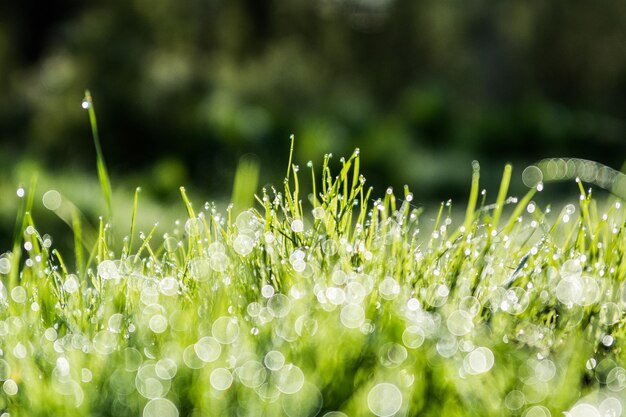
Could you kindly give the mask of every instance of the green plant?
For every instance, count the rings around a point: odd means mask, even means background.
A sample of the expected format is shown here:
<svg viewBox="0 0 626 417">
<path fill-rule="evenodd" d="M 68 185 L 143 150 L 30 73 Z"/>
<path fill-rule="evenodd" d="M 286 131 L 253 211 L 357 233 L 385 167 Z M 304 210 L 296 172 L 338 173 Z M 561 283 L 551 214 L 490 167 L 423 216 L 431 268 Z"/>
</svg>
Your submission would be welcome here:
<svg viewBox="0 0 626 417">
<path fill-rule="evenodd" d="M 475 164 L 466 216 L 456 224 L 449 203 L 442 203 L 434 220 L 412 205 L 413 195 L 407 187 L 398 196 L 390 188 L 377 200 L 361 174 L 358 149 L 333 173 L 330 154 L 325 157 L 318 176 L 310 163 L 312 195 L 301 196 L 301 170 L 290 158 L 283 190 L 262 189 L 254 208 L 220 213 L 212 203 L 195 207 L 181 187 L 187 217 L 166 233 L 136 231 L 135 220 L 142 214 L 138 192 L 135 196 L 130 232 L 121 244 L 111 239 L 113 223 L 101 221 L 90 245 L 84 240 L 81 221 L 70 222 L 76 237 L 74 260 L 65 259 L 38 229 L 32 216 L 34 185 L 25 189 L 13 249 L 0 256 L 0 371 L 2 416 L 40 416 L 55 415 L 171 417 L 193 415 L 282 416 L 507 416 L 546 417 L 570 410 L 571 416 L 620 415 L 626 382 L 623 354 L 626 261 L 625 210 L 619 200 L 600 205 L 580 186 L 580 200 L 559 210 L 541 209 L 532 199 L 540 187 L 527 170 L 533 186 L 521 200 L 507 196 L 512 167 L 505 167 L 502 184 L 493 205 L 479 185 L 479 166 Z M 98 169 L 105 196 L 111 194 L 105 170 Z M 246 201 L 240 186 L 237 201 Z"/>
</svg>

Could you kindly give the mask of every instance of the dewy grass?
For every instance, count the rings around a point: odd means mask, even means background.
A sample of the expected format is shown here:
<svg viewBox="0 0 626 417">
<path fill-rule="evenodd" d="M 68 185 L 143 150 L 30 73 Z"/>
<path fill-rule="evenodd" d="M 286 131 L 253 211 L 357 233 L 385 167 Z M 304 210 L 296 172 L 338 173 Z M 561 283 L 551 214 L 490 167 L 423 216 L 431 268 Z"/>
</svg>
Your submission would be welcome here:
<svg viewBox="0 0 626 417">
<path fill-rule="evenodd" d="M 19 193 L 24 202 L 13 249 L 0 256 L 0 407 L 3 417 L 64 415 L 169 417 L 184 416 L 506 416 L 547 417 L 567 412 L 573 417 L 620 416 L 626 396 L 624 313 L 626 305 L 625 208 L 615 200 L 603 210 L 582 186 L 579 200 L 555 214 L 531 201 L 537 186 L 519 201 L 507 196 L 512 169 L 508 166 L 495 204 L 489 207 L 479 189 L 479 167 L 475 163 L 468 208 L 461 226 L 453 226 L 449 206 L 443 203 L 433 229 L 412 205 L 413 194 L 406 188 L 399 197 L 391 189 L 374 201 L 361 171 L 358 150 L 333 175 L 327 155 L 318 177 L 311 171 L 313 196 L 302 202 L 299 167 L 290 163 L 283 190 L 263 189 L 256 206 L 239 212 L 219 213 L 211 203 L 195 207 L 181 188 L 187 219 L 161 235 L 134 231 L 141 204 L 136 192 L 129 236 L 118 249 L 111 239 L 111 225 L 101 221 L 92 246 L 84 253 L 80 219 L 70 219 L 76 238 L 76 255 L 61 256 L 31 218 L 33 187 Z"/>
</svg>

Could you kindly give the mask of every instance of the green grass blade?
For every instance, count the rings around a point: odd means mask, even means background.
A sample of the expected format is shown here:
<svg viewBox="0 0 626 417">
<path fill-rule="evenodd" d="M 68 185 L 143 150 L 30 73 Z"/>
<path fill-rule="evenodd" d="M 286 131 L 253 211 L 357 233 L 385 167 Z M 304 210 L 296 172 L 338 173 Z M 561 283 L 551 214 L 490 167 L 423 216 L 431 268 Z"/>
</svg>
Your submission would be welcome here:
<svg viewBox="0 0 626 417">
<path fill-rule="evenodd" d="M 112 214 L 112 192 L 110 180 L 104 158 L 100 143 L 95 110 L 92 97 L 90 91 L 86 89 L 83 102 L 83 106 L 88 112 L 97 159 L 97 166 L 98 176 L 101 188 L 107 208 L 107 218 L 111 218 Z"/>
<path fill-rule="evenodd" d="M 474 217 L 478 196 L 479 190 L 480 166 L 478 162 L 474 161 L 472 164 L 473 171 L 471 184 L 470 195 L 466 212 L 464 224 L 464 228 L 467 233 L 470 230 Z"/>
<path fill-rule="evenodd" d="M 252 206 L 254 201 L 254 196 L 257 190 L 260 169 L 258 161 L 253 156 L 244 156 L 240 160 L 236 170 L 233 186 L 231 201 L 233 205 L 233 215 L 236 215 L 242 211 Z"/>
<path fill-rule="evenodd" d="M 497 230 L 502 212 L 505 204 L 506 197 L 510 183 L 512 171 L 512 166 L 509 164 L 507 164 L 504 169 L 504 170 L 498 195 L 496 201 L 496 205 L 494 211 L 492 225 L 492 230 Z"/>
<path fill-rule="evenodd" d="M 135 191 L 133 202 L 133 208 L 131 220 L 131 224 L 130 235 L 128 245 L 126 249 L 126 254 L 130 254 L 132 250 L 135 231 L 136 222 L 138 207 L 138 203 L 139 193 L 141 192 L 141 188 L 137 187 Z"/>
</svg>

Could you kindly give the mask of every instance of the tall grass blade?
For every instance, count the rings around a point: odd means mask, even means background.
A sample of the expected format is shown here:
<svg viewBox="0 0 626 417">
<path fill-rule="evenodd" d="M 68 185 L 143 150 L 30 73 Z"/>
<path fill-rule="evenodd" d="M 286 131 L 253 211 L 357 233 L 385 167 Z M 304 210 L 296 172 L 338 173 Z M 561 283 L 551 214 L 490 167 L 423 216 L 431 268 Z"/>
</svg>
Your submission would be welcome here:
<svg viewBox="0 0 626 417">
<path fill-rule="evenodd" d="M 83 102 L 83 106 L 88 112 L 97 159 L 97 168 L 99 181 L 107 208 L 107 218 L 112 218 L 112 196 L 111 185 L 103 154 L 100 143 L 95 110 L 92 97 L 90 91 L 86 89 Z"/>
<path fill-rule="evenodd" d="M 243 156 L 239 162 L 235 175 L 231 200 L 233 207 L 233 215 L 236 215 L 245 209 L 251 207 L 254 201 L 254 196 L 257 190 L 260 169 L 258 161 L 252 156 Z"/>
</svg>

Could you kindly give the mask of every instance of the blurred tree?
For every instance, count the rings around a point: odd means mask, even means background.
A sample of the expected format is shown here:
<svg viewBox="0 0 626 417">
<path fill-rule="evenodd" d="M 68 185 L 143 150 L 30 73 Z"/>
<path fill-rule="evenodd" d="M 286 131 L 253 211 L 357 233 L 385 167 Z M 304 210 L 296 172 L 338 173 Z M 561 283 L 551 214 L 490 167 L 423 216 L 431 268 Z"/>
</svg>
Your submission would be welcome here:
<svg viewBox="0 0 626 417">
<path fill-rule="evenodd" d="M 466 190 L 471 159 L 485 160 L 499 166 L 506 160 L 523 164 L 545 156 L 579 156 L 620 168 L 626 154 L 626 5 L 622 0 L 595 2 L 557 0 L 549 3 L 505 0 L 497 3 L 424 0 L 297 0 L 284 2 L 244 0 L 99 0 L 88 2 L 53 0 L 45 3 L 28 1 L 0 3 L 0 136 L 6 160 L 29 153 L 50 166 L 94 166 L 86 118 L 79 105 L 85 87 L 92 89 L 98 106 L 104 152 L 114 173 L 142 173 L 151 176 L 191 179 L 203 187 L 228 193 L 239 157 L 247 152 L 259 155 L 265 181 L 278 181 L 284 165 L 270 162 L 286 154 L 289 133 L 296 133 L 298 159 L 319 161 L 324 152 L 348 153 L 357 145 L 363 149 L 371 176 L 381 185 L 408 182 L 426 192 Z"/>
</svg>

